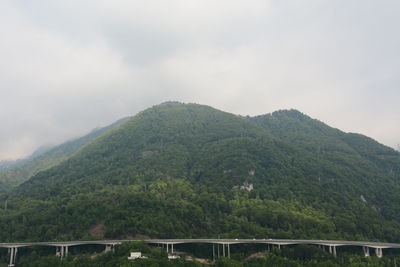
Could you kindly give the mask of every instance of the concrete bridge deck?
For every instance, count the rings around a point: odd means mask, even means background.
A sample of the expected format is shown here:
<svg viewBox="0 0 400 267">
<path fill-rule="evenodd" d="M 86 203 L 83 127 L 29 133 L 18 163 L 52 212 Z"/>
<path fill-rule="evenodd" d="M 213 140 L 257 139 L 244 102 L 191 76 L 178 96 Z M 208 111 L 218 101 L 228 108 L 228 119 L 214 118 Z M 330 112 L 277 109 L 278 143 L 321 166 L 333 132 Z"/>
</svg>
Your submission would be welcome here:
<svg viewBox="0 0 400 267">
<path fill-rule="evenodd" d="M 365 256 L 370 256 L 369 248 L 375 249 L 375 254 L 379 257 L 383 257 L 382 249 L 395 248 L 400 248 L 400 243 L 373 242 L 365 241 L 326 240 L 313 240 L 291 239 L 149 239 L 139 240 L 102 240 L 80 241 L 41 242 L 26 242 L 0 243 L 0 248 L 8 248 L 10 255 L 10 262 L 9 266 L 14 266 L 18 249 L 22 247 L 43 246 L 51 246 L 56 247 L 56 254 L 61 257 L 67 256 L 69 247 L 85 245 L 106 245 L 106 251 L 110 250 L 116 245 L 128 242 L 142 241 L 149 244 L 161 244 L 166 245 L 167 253 L 170 246 L 172 254 L 176 244 L 201 243 L 213 244 L 213 257 L 214 255 L 214 245 L 217 245 L 219 250 L 219 246 L 222 245 L 223 255 L 225 258 L 225 250 L 226 248 L 228 258 L 230 255 L 230 245 L 239 244 L 262 244 L 277 245 L 278 247 L 286 245 L 294 245 L 305 244 L 323 246 L 328 247 L 331 254 L 336 255 L 336 247 L 343 246 L 357 246 L 362 247 Z"/>
<path fill-rule="evenodd" d="M 147 243 L 160 244 L 173 244 L 196 243 L 225 244 L 261 244 L 284 245 L 309 244 L 317 245 L 332 246 L 358 246 L 362 247 L 364 246 L 372 248 L 400 248 L 400 243 L 373 242 L 365 241 L 355 241 L 333 240 L 312 240 L 290 239 L 147 239 L 149 240 L 142 240 Z M 121 243 L 126 241 L 120 240 Z"/>
<path fill-rule="evenodd" d="M 283 245 L 307 244 L 329 246 L 364 246 L 372 248 L 400 248 L 400 243 L 373 242 L 365 241 L 356 241 L 334 240 L 313 240 L 291 239 L 145 239 L 143 240 L 134 239 L 130 240 L 102 240 L 80 241 L 70 241 L 48 242 L 26 242 L 0 243 L 0 247 L 6 248 L 17 247 L 40 246 L 56 246 L 54 247 L 67 246 L 92 245 L 116 245 L 128 242 L 142 241 L 151 244 L 174 244 L 197 243 L 220 244 L 260 244 Z"/>
</svg>

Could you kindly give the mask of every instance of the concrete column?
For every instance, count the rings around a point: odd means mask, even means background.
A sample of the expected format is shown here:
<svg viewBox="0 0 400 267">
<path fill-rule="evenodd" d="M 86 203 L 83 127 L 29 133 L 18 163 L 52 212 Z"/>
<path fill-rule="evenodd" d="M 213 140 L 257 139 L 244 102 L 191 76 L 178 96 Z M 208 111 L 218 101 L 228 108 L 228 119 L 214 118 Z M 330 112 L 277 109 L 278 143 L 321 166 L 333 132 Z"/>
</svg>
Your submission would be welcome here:
<svg viewBox="0 0 400 267">
<path fill-rule="evenodd" d="M 15 266 L 16 257 L 18 249 L 17 247 L 13 247 L 9 249 L 10 253 L 10 261 L 8 266 L 11 267 Z"/>
<path fill-rule="evenodd" d="M 213 242 L 213 261 L 215 261 L 215 245 Z"/>
<path fill-rule="evenodd" d="M 225 257 L 225 244 L 222 244 L 223 248 L 223 257 Z"/>
<path fill-rule="evenodd" d="M 56 255 L 60 257 L 62 260 L 63 258 L 68 256 L 68 247 L 70 246 L 64 245 L 66 246 L 63 245 L 56 247 Z"/>
<path fill-rule="evenodd" d="M 174 244 L 171 244 L 171 253 L 174 254 Z"/>
<path fill-rule="evenodd" d="M 370 255 L 369 251 L 369 247 L 363 246 L 362 249 L 363 247 L 363 252 L 365 257 L 369 257 Z"/>
<path fill-rule="evenodd" d="M 230 258 L 230 246 L 231 245 L 227 244 L 228 254 L 228 258 Z"/>
<path fill-rule="evenodd" d="M 377 257 L 380 258 L 384 257 L 383 256 L 382 248 L 375 248 L 375 252 Z"/>
<path fill-rule="evenodd" d="M 330 244 L 329 249 L 329 253 L 336 257 L 337 253 L 336 255 L 336 246 L 331 246 Z"/>
<path fill-rule="evenodd" d="M 15 266 L 14 265 L 14 252 L 15 248 L 14 247 L 10 247 L 12 248 L 9 248 L 10 254 L 10 261 L 8 266 L 11 267 Z"/>
<path fill-rule="evenodd" d="M 106 253 L 110 251 L 111 251 L 111 245 L 107 244 L 106 243 L 106 247 L 104 252 Z"/>
<path fill-rule="evenodd" d="M 217 244 L 218 254 L 218 258 L 220 258 L 220 244 Z"/>
<path fill-rule="evenodd" d="M 14 260 L 14 254 L 15 248 L 11 248 L 10 261 L 9 267 L 10 266 L 14 266 L 15 261 Z"/>
<path fill-rule="evenodd" d="M 166 246 L 167 254 L 169 253 L 169 246 L 167 242 Z"/>
</svg>

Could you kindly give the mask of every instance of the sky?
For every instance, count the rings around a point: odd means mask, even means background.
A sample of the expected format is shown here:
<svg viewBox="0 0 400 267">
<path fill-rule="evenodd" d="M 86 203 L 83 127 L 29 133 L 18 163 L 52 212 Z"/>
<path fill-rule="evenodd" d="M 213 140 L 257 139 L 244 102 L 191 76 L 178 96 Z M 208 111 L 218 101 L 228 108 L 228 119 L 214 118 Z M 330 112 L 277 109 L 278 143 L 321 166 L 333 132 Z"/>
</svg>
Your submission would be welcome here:
<svg viewBox="0 0 400 267">
<path fill-rule="evenodd" d="M 240 115 L 260 115 L 283 109 L 293 108 L 343 131 L 361 133 L 395 149 L 400 142 L 400 37 L 398 33 L 400 24 L 400 0 L 191 0 L 39 0 L 0 0 L 0 160 L 21 158 L 28 155 L 40 146 L 53 145 L 87 133 L 94 128 L 107 125 L 121 118 L 166 101 L 177 101 L 203 104 Z"/>
</svg>

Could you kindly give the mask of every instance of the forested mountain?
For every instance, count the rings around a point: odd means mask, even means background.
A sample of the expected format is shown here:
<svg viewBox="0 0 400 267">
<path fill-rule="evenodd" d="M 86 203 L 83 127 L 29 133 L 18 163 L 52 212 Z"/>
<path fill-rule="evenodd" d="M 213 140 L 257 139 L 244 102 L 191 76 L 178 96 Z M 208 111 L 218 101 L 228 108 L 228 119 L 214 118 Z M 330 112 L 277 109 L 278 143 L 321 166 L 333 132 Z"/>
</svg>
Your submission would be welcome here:
<svg viewBox="0 0 400 267">
<path fill-rule="evenodd" d="M 17 162 L 13 160 L 3 160 L 1 161 L 0 162 L 0 171 L 11 167 L 15 165 L 14 164 Z"/>
<path fill-rule="evenodd" d="M 52 148 L 51 146 L 42 146 L 37 149 L 30 155 L 28 157 L 14 160 L 4 160 L 0 161 L 0 171 L 12 168 L 15 168 L 29 161 L 30 161 L 46 152 Z"/>
<path fill-rule="evenodd" d="M 97 137 L 66 159 L 39 173 L 17 187 L 2 195 L 0 201 L 0 240 L 6 241 L 105 238 L 129 238 L 137 236 L 168 238 L 186 237 L 279 238 L 357 239 L 400 241 L 400 154 L 365 136 L 347 133 L 334 129 L 295 110 L 281 111 L 257 117 L 241 117 L 201 105 L 170 102 L 147 109 Z"/>
<path fill-rule="evenodd" d="M 95 129 L 85 136 L 75 139 L 54 147 L 42 147 L 35 151 L 33 154 L 26 158 L 15 161 L 9 162 L 9 164 L 4 164 L 3 168 L 0 168 L 0 193 L 20 184 L 39 172 L 47 169 L 65 160 L 82 147 L 92 140 L 106 131 L 122 123 L 127 118 L 124 118 L 108 126 Z"/>
</svg>

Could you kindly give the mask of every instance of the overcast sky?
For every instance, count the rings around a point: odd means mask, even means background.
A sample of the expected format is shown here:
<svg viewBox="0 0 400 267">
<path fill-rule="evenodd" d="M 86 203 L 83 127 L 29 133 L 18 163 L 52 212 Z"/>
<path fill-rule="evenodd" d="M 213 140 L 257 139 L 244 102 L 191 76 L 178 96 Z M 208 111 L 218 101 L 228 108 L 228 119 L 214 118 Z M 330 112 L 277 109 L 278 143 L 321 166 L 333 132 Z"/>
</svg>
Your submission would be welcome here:
<svg viewBox="0 0 400 267">
<path fill-rule="evenodd" d="M 148 107 L 170 100 L 200 103 L 240 115 L 255 115 L 268 113 L 281 109 L 295 108 L 310 116 L 347 132 L 358 132 L 371 137 L 388 146 L 396 147 L 400 140 L 400 34 L 400 1 L 396 0 L 200 0 L 102 0 L 0 0 L 0 160 L 24 157 L 41 145 L 56 144 L 84 134 L 97 126 L 107 125 L 122 117 L 134 114 Z"/>
</svg>

